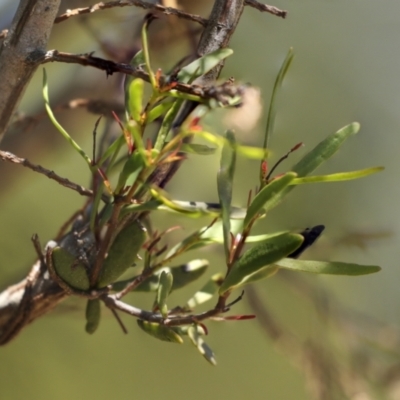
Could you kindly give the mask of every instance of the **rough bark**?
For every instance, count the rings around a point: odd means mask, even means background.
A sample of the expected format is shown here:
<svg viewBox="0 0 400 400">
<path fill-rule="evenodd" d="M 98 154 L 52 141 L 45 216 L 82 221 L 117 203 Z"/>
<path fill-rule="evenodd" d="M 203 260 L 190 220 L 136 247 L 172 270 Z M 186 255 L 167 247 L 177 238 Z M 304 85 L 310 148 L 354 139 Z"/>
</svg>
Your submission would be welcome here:
<svg viewBox="0 0 400 400">
<path fill-rule="evenodd" d="M 39 64 L 37 60 L 46 52 L 47 43 L 52 29 L 53 24 L 61 2 L 61 0 L 21 0 L 9 31 L 0 48 L 0 125 L 0 141 L 1 141 L 17 106 L 32 76 Z"/>
</svg>

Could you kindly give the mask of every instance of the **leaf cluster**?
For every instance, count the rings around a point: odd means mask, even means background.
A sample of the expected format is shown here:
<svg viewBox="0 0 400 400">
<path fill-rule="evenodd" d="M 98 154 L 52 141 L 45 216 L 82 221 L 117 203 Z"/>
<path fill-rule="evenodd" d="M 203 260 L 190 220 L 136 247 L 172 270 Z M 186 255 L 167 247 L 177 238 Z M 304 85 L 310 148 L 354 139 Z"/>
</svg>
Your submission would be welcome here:
<svg viewBox="0 0 400 400">
<path fill-rule="evenodd" d="M 125 85 L 125 121 L 116 118 L 121 130 L 120 135 L 110 142 L 102 140 L 103 147 L 96 145 L 96 129 L 94 137 L 93 154 L 89 156 L 58 122 L 50 106 L 46 73 L 43 80 L 43 93 L 47 112 L 53 124 L 71 146 L 83 159 L 93 177 L 92 196 L 72 225 L 70 231 L 46 248 L 46 262 L 52 277 L 67 291 L 87 298 L 86 319 L 86 331 L 91 334 L 99 327 L 102 300 L 116 314 L 117 309 L 137 317 L 138 326 L 145 332 L 161 340 L 181 344 L 185 335 L 211 364 L 215 364 L 215 356 L 202 337 L 209 332 L 202 321 L 215 318 L 240 320 L 254 317 L 245 315 L 224 316 L 238 299 L 227 302 L 233 291 L 247 284 L 270 277 L 282 268 L 300 272 L 341 275 L 362 275 L 379 271 L 379 267 L 347 263 L 300 260 L 296 259 L 307 245 L 305 235 L 286 231 L 256 236 L 251 234 L 256 223 L 282 202 L 297 185 L 355 179 L 380 171 L 381 167 L 328 175 L 309 175 L 337 152 L 344 142 L 359 131 L 359 123 L 353 123 L 328 136 L 283 175 L 273 176 L 275 166 L 268 171 L 268 140 L 272 132 L 277 92 L 294 56 L 291 49 L 277 77 L 270 103 L 263 147 L 259 148 L 240 145 L 231 130 L 220 136 L 204 130 L 200 125 L 201 116 L 215 108 L 238 105 L 241 99 L 236 96 L 219 103 L 176 91 L 176 82 L 190 83 L 212 69 L 232 53 L 231 49 L 221 49 L 198 59 L 171 75 L 168 81 L 160 82 L 161 70 L 153 72 L 149 55 L 145 23 L 142 33 L 142 49 L 131 61 L 132 66 L 143 65 L 150 75 L 150 95 L 146 94 L 144 80 L 127 77 Z M 187 203 L 173 200 L 161 186 L 158 177 L 183 160 L 186 154 L 193 153 L 203 157 L 215 153 L 219 148 L 221 152 L 220 167 L 216 175 L 219 200 L 218 205 L 195 202 Z M 212 276 L 183 305 L 169 307 L 169 293 L 190 284 L 205 274 L 209 266 L 208 260 L 190 259 L 189 251 L 215 243 L 222 244 L 225 256 L 225 264 L 219 273 Z M 204 227 L 190 234 L 171 248 L 161 244 L 171 229 L 164 232 L 153 230 L 150 215 L 157 210 L 175 213 L 189 217 L 205 217 L 210 219 Z M 247 207 L 239 208 L 232 205 L 233 185 L 238 155 L 261 161 L 255 190 L 250 192 Z M 131 291 L 155 293 L 151 311 L 136 310 L 119 302 Z M 183 104 L 187 100 L 201 104 L 199 112 L 177 127 L 173 124 Z M 196 308 L 214 298 L 216 303 L 209 311 L 196 314 Z M 155 141 L 145 139 L 148 128 L 155 125 L 158 129 Z M 191 260 L 182 265 L 174 260 L 183 255 Z M 207 140 L 209 145 L 195 143 L 197 137 Z M 130 273 L 131 278 L 119 280 L 124 273 Z M 301 146 L 295 145 L 283 159 Z M 231 222 L 237 218 L 234 228 Z"/>
</svg>

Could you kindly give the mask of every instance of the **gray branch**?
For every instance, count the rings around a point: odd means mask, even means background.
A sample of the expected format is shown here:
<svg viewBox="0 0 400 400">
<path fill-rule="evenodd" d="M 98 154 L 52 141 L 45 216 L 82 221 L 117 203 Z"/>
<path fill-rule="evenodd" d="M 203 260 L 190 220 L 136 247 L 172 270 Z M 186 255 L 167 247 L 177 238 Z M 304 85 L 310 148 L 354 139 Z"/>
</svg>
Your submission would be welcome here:
<svg viewBox="0 0 400 400">
<path fill-rule="evenodd" d="M 46 52 L 47 43 L 52 29 L 54 20 L 58 11 L 61 0 L 21 0 L 9 31 L 0 48 L 0 124 L 0 141 L 1 141 L 17 106 L 30 80 L 38 65 L 36 60 L 38 55 L 41 55 Z"/>
</svg>

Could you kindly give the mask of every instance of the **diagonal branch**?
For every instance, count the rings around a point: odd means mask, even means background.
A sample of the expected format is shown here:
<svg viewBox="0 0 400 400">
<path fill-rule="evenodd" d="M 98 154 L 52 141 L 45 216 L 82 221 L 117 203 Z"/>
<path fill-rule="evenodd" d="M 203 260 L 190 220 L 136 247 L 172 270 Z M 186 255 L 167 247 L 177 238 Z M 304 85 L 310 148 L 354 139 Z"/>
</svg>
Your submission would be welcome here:
<svg viewBox="0 0 400 400">
<path fill-rule="evenodd" d="M 117 63 L 113 61 L 93 56 L 92 53 L 78 54 L 74 54 L 62 52 L 55 50 L 51 50 L 36 59 L 38 63 L 60 62 L 76 64 L 84 66 L 88 66 L 105 71 L 107 75 L 111 75 L 117 72 L 137 77 L 149 82 L 149 76 L 142 66 L 133 67 L 129 64 L 121 63 Z M 243 87 L 233 85 L 229 82 L 218 86 L 212 85 L 207 86 L 193 85 L 177 82 L 173 89 L 180 92 L 200 97 L 205 100 L 212 99 L 225 103 L 227 97 L 232 98 L 242 93 Z M 161 84 L 168 82 L 168 77 L 160 77 Z M 222 47 L 226 46 L 225 42 L 218 44 Z"/>
<path fill-rule="evenodd" d="M 248 6 L 252 7 L 262 12 L 267 12 L 274 15 L 282 18 L 286 18 L 287 14 L 287 11 L 278 9 L 277 7 L 264 4 L 257 2 L 259 1 L 253 0 L 245 0 L 245 5 Z"/>
<path fill-rule="evenodd" d="M 9 152 L 0 150 L 0 159 L 10 162 L 21 165 L 30 169 L 36 172 L 44 175 L 50 179 L 54 180 L 64 187 L 71 189 L 75 191 L 84 196 L 93 197 L 93 190 L 87 189 L 80 185 L 76 184 L 65 178 L 63 178 L 58 175 L 53 171 L 45 168 L 39 165 L 35 165 L 28 160 L 17 156 Z"/>
<path fill-rule="evenodd" d="M 23 94 L 25 89 L 38 65 L 32 59 L 32 54 L 45 52 L 48 40 L 61 0 L 21 0 L 9 31 L 0 48 L 0 123 L 0 142 L 9 124 L 11 118 Z"/>
<path fill-rule="evenodd" d="M 69 10 L 59 16 L 55 19 L 54 23 L 60 23 L 72 17 L 85 14 L 93 13 L 95 12 L 113 8 L 120 7 L 134 6 L 142 8 L 149 11 L 162 13 L 166 15 L 171 15 L 198 23 L 204 26 L 207 24 L 207 20 L 197 15 L 184 12 L 178 9 L 173 8 L 138 0 L 126 0 L 128 1 L 116 0 L 118 1 L 101 2 L 88 7 L 80 8 Z"/>
</svg>

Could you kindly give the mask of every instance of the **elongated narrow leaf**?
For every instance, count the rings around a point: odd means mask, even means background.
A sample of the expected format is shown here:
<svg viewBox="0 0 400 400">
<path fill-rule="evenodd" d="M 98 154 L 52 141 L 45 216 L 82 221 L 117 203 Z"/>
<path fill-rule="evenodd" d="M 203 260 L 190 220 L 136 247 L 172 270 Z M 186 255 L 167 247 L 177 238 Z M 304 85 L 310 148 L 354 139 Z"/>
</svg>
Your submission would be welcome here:
<svg viewBox="0 0 400 400">
<path fill-rule="evenodd" d="M 350 137 L 358 132 L 360 127 L 358 123 L 355 122 L 344 127 L 335 133 L 330 135 L 302 158 L 297 164 L 292 167 L 292 171 L 296 173 L 298 178 L 302 178 L 312 172 L 336 153 L 344 142 Z M 288 194 L 295 186 L 293 185 L 286 188 L 280 194 L 281 199 Z"/>
<path fill-rule="evenodd" d="M 151 109 L 147 115 L 147 120 L 146 118 L 147 123 L 153 122 L 156 119 L 167 112 L 173 105 L 175 101 L 176 100 L 170 100 L 168 101 L 164 101 Z"/>
<path fill-rule="evenodd" d="M 268 141 L 271 136 L 273 128 L 275 117 L 275 108 L 276 100 L 279 89 L 281 86 L 285 76 L 290 66 L 294 56 L 293 52 L 293 48 L 290 48 L 288 53 L 283 62 L 275 81 L 274 86 L 271 97 L 266 126 L 263 148 L 266 149 L 268 146 Z"/>
<path fill-rule="evenodd" d="M 335 133 L 329 136 L 321 142 L 301 159 L 297 164 L 293 166 L 292 171 L 297 173 L 298 177 L 302 177 L 307 175 L 313 171 L 336 153 L 344 142 L 359 131 L 360 127 L 358 123 L 355 122 L 344 127 Z"/>
<path fill-rule="evenodd" d="M 153 197 L 157 200 L 163 203 L 164 206 L 169 208 L 172 211 L 178 212 L 178 213 L 195 218 L 206 215 L 216 217 L 220 214 L 220 211 L 217 211 L 206 208 L 193 207 L 186 202 L 183 203 L 174 201 L 168 198 L 165 192 L 158 188 L 153 187 L 150 191 Z"/>
<path fill-rule="evenodd" d="M 48 91 L 47 74 L 45 69 L 43 69 L 43 85 L 42 89 L 43 97 L 45 101 L 45 107 L 48 115 L 51 121 L 56 128 L 67 141 L 80 155 L 91 168 L 91 160 L 90 158 L 79 145 L 68 133 L 61 125 L 57 120 L 54 115 L 50 106 L 49 99 Z"/>
<path fill-rule="evenodd" d="M 275 263 L 284 258 L 298 248 L 304 240 L 303 236 L 297 234 L 287 233 L 269 239 L 264 242 L 257 245 L 246 251 L 236 263 L 232 267 L 228 275 L 220 287 L 219 292 L 222 296 L 227 291 L 246 284 L 253 274 L 258 272 L 265 267 Z"/>
<path fill-rule="evenodd" d="M 292 270 L 320 274 L 343 275 L 348 275 L 353 276 L 364 275 L 378 272 L 382 269 L 378 266 L 366 265 L 362 265 L 350 263 L 338 262 L 312 261 L 285 258 L 275 263 L 279 267 Z"/>
<path fill-rule="evenodd" d="M 161 151 L 165 145 L 169 133 L 172 127 L 173 122 L 179 111 L 184 101 L 184 100 L 178 98 L 167 112 L 164 117 L 163 121 L 159 130 L 158 131 L 157 138 L 154 147 L 156 150 Z"/>
<path fill-rule="evenodd" d="M 144 61 L 147 71 L 149 75 L 149 79 L 153 89 L 155 92 L 157 89 L 157 82 L 153 71 L 151 67 L 149 51 L 148 42 L 147 30 L 149 25 L 151 21 L 151 17 L 149 16 L 145 18 L 142 28 L 141 32 L 142 46 L 142 53 Z"/>
<path fill-rule="evenodd" d="M 119 176 L 118 183 L 115 192 L 117 193 L 123 188 L 128 185 L 133 185 L 140 173 L 143 169 L 145 167 L 144 162 L 142 155 L 138 152 L 134 152 L 128 159 L 125 164 Z"/>
<path fill-rule="evenodd" d="M 275 179 L 263 188 L 255 197 L 249 207 L 244 221 L 244 228 L 246 228 L 251 221 L 263 210 L 266 212 L 270 210 L 278 204 L 282 199 L 281 193 L 286 189 L 297 176 L 295 173 L 290 172 L 280 177 Z"/>
<path fill-rule="evenodd" d="M 138 319 L 137 322 L 139 327 L 145 332 L 157 339 L 168 342 L 182 344 L 184 339 L 180 336 L 177 332 L 171 328 L 167 327 L 167 326 Z"/>
<path fill-rule="evenodd" d="M 175 267 L 166 267 L 158 271 L 150 277 L 145 280 L 139 285 L 134 290 L 144 292 L 154 291 L 158 290 L 159 284 L 159 276 L 163 273 L 171 273 L 173 280 L 172 286 L 170 290 L 171 292 L 175 290 L 179 289 L 191 283 L 201 277 L 207 269 L 209 265 L 209 261 L 200 259 L 198 260 L 193 260 L 185 264 Z"/>
<path fill-rule="evenodd" d="M 224 247 L 226 260 L 229 260 L 230 242 L 230 210 L 232 198 L 232 191 L 236 160 L 236 150 L 235 152 L 236 142 L 235 137 L 232 131 L 227 131 L 226 137 L 227 141 L 222 150 L 220 166 L 217 176 L 217 185 L 219 198 L 222 209 L 223 235 L 224 239 Z"/>
<path fill-rule="evenodd" d="M 246 237 L 246 243 L 252 243 L 261 242 L 269 239 L 272 237 L 273 237 L 286 233 L 290 232 L 288 231 L 280 231 L 275 233 L 269 234 L 251 235 L 250 235 Z"/>
<path fill-rule="evenodd" d="M 313 176 L 298 178 L 294 179 L 291 183 L 291 185 L 296 185 L 314 183 L 329 182 L 346 181 L 351 180 L 358 179 L 383 171 L 385 167 L 374 167 L 370 168 L 348 172 L 337 173 L 326 175 L 317 176 Z"/>
<path fill-rule="evenodd" d="M 188 335 L 188 333 L 189 329 L 193 327 L 193 325 L 185 325 L 181 326 L 174 326 L 170 328 L 180 335 Z M 201 335 L 207 335 L 207 331 L 201 325 L 197 325 L 198 334 Z"/>
<path fill-rule="evenodd" d="M 180 149 L 181 152 L 194 154 L 199 155 L 211 155 L 216 153 L 217 148 L 213 147 L 210 147 L 206 145 L 191 143 L 183 143 Z"/>
<path fill-rule="evenodd" d="M 267 158 L 269 154 L 270 153 L 268 149 L 265 149 L 257 147 L 239 145 L 237 147 L 237 152 L 242 155 L 249 159 L 260 160 Z"/>
<path fill-rule="evenodd" d="M 164 270 L 159 274 L 159 282 L 156 299 L 156 303 L 160 311 L 164 318 L 166 318 L 168 314 L 168 310 L 166 300 L 171 290 L 173 282 L 173 278 L 172 274 Z"/>
<path fill-rule="evenodd" d="M 203 357 L 212 365 L 216 365 L 217 364 L 214 352 L 212 350 L 206 343 L 203 338 L 199 334 L 197 326 L 193 326 L 188 329 L 188 335 L 194 345 L 198 350 Z"/>
<path fill-rule="evenodd" d="M 188 300 L 186 307 L 187 308 L 192 310 L 197 306 L 206 302 L 212 299 L 212 298 L 218 290 L 223 281 L 223 275 L 220 273 L 218 273 L 213 275 L 210 279 L 199 291 L 195 293 L 193 297 Z"/>
<path fill-rule="evenodd" d="M 196 78 L 201 76 L 207 73 L 217 65 L 223 60 L 229 56 L 233 54 L 233 50 L 227 48 L 223 48 L 214 51 L 199 58 L 194 61 L 180 70 L 177 77 L 179 81 L 184 83 L 188 83 L 192 81 Z"/>
<path fill-rule="evenodd" d="M 99 325 L 101 316 L 101 306 L 100 301 L 99 299 L 95 299 L 93 300 L 89 300 L 87 301 L 86 312 L 86 324 L 85 329 L 87 333 L 92 334 L 96 331 Z"/>
</svg>

